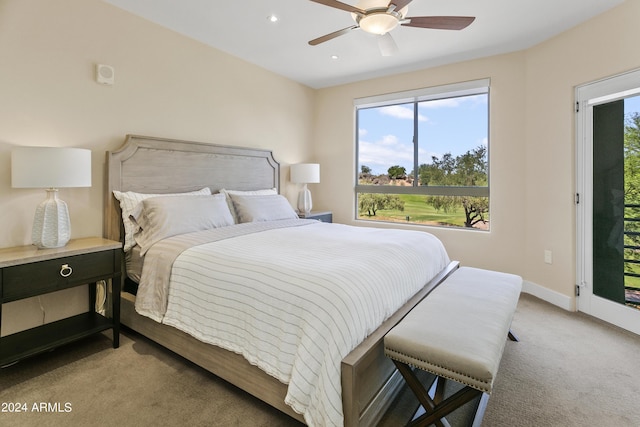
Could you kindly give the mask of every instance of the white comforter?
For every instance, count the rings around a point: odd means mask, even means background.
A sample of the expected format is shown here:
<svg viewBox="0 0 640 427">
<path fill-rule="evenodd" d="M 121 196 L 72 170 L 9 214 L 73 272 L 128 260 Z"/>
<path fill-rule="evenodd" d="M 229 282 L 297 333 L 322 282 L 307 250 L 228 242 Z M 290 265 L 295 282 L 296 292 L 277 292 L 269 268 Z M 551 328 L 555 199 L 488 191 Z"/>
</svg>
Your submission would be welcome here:
<svg viewBox="0 0 640 427">
<path fill-rule="evenodd" d="M 340 369 L 341 360 L 448 263 L 449 259 L 440 241 L 426 232 L 365 228 L 309 221 L 304 226 L 278 227 L 222 239 L 187 249 L 173 261 L 163 322 L 184 331 L 201 340 L 241 354 L 250 362 L 289 386 L 285 402 L 301 414 L 309 426 L 343 426 Z M 145 267 L 153 253 L 151 249 L 145 260 Z"/>
</svg>

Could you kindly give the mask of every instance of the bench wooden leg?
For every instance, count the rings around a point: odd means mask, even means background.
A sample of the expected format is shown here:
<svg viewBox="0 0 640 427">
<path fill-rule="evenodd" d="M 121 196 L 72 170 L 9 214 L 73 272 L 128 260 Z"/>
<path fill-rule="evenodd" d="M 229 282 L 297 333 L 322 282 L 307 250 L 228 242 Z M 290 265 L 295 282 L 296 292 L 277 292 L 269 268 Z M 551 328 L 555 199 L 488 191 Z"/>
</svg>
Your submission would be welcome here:
<svg viewBox="0 0 640 427">
<path fill-rule="evenodd" d="M 446 379 L 442 378 L 443 377 L 438 377 L 436 381 L 436 389 L 435 391 L 433 400 L 436 405 L 442 402 L 444 398 L 444 392 Z"/>
<path fill-rule="evenodd" d="M 405 381 L 416 397 L 423 408 L 429 413 L 434 410 L 436 405 L 429 395 L 428 392 L 414 373 L 410 366 L 394 360 L 394 363 L 405 380 Z M 432 422 L 438 427 L 445 427 L 439 420 Z M 413 425 L 412 423 L 407 425 Z"/>
<path fill-rule="evenodd" d="M 481 395 L 481 391 L 466 386 L 451 396 L 435 406 L 433 412 L 427 412 L 420 417 L 412 421 L 408 426 L 413 427 L 424 427 L 429 426 L 440 420 L 455 410 L 459 408 L 468 402 Z"/>
<path fill-rule="evenodd" d="M 407 426 L 414 427 L 434 425 L 439 427 L 444 426 L 443 418 L 466 403 L 483 394 L 482 392 L 473 388 L 466 386 L 451 396 L 443 400 L 444 388 L 444 378 L 438 377 L 434 399 L 431 398 L 428 392 L 416 376 L 411 367 L 405 364 L 394 360 L 394 363 L 426 412 L 417 418 L 411 421 Z"/>
</svg>

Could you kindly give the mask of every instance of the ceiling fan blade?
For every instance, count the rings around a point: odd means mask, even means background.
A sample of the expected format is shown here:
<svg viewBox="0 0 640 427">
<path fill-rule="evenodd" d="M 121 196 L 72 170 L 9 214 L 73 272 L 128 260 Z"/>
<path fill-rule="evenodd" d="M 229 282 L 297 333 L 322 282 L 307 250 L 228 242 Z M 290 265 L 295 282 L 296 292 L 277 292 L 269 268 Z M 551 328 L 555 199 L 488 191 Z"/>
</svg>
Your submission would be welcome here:
<svg viewBox="0 0 640 427">
<path fill-rule="evenodd" d="M 347 33 L 351 31 L 352 30 L 359 28 L 357 25 L 352 25 L 354 26 L 347 27 L 323 36 L 319 37 L 308 42 L 310 46 L 311 45 L 314 46 L 332 39 Z"/>
<path fill-rule="evenodd" d="M 397 11 L 398 11 L 408 5 L 413 0 L 391 0 L 389 3 L 389 7 L 393 5 L 395 6 L 394 10 Z"/>
<path fill-rule="evenodd" d="M 454 30 L 460 30 L 465 28 L 471 24 L 475 19 L 475 17 L 447 16 L 431 16 L 427 17 L 406 17 L 407 21 L 401 22 L 401 25 L 414 27 L 435 29 Z"/>
<path fill-rule="evenodd" d="M 354 13 L 360 15 L 364 15 L 366 12 L 363 10 L 336 0 L 311 0 L 311 1 L 331 7 Z"/>
<path fill-rule="evenodd" d="M 378 39 L 378 45 L 382 56 L 391 56 L 395 54 L 399 51 L 398 47 L 390 33 L 386 33 L 379 36 Z"/>
</svg>

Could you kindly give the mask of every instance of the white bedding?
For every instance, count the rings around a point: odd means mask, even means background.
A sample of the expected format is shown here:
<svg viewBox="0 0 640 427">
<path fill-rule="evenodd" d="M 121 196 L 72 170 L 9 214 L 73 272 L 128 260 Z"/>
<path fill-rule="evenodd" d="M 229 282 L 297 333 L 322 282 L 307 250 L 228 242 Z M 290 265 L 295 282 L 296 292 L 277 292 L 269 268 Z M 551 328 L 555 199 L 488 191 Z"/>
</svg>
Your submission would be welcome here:
<svg viewBox="0 0 640 427">
<path fill-rule="evenodd" d="M 441 241 L 426 232 L 367 228 L 305 221 L 303 226 L 279 227 L 267 229 L 257 224 L 255 233 L 246 231 L 253 225 L 246 224 L 241 234 L 188 248 L 173 261 L 164 316 L 160 316 L 162 322 L 188 333 L 202 341 L 242 354 L 248 361 L 289 386 L 285 402 L 302 415 L 309 426 L 343 426 L 340 372 L 340 361 L 366 337 L 448 264 L 449 259 Z M 153 247 L 145 258 L 145 268 L 154 254 Z M 227 234 L 238 225 L 217 229 Z M 162 292 L 147 292 L 148 296 L 162 296 Z"/>
</svg>

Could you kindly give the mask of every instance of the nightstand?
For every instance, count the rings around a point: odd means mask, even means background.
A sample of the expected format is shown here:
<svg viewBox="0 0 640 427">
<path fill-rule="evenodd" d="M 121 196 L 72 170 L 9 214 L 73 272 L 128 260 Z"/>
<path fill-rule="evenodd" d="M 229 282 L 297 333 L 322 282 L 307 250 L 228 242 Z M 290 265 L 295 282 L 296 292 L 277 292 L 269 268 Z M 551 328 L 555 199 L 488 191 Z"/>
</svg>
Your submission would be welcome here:
<svg viewBox="0 0 640 427">
<path fill-rule="evenodd" d="M 298 214 L 299 218 L 317 220 L 323 222 L 332 223 L 332 212 L 328 211 L 316 212 L 313 211 L 306 215 L 304 213 L 300 213 Z"/>
<path fill-rule="evenodd" d="M 113 348 L 119 347 L 121 270 L 122 256 L 122 243 L 101 238 L 72 239 L 65 247 L 52 249 L 38 249 L 32 245 L 0 249 L 0 327 L 1 325 L 2 304 L 69 288 L 89 284 L 88 312 L 46 324 L 0 338 L 0 367 L 5 365 L 96 333 L 113 329 Z M 95 312 L 96 292 L 96 281 L 111 281 L 112 295 L 111 319 Z"/>
</svg>

